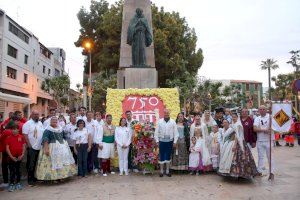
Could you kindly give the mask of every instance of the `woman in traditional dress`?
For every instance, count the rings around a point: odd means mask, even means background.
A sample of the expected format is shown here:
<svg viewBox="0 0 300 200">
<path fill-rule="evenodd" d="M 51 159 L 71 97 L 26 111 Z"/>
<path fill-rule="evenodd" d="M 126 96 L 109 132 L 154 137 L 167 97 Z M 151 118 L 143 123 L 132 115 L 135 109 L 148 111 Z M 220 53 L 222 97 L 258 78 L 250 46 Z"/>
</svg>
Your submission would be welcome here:
<svg viewBox="0 0 300 200">
<path fill-rule="evenodd" d="M 184 115 L 181 113 L 179 113 L 176 120 L 178 133 L 179 133 L 179 137 L 177 143 L 177 148 L 173 150 L 172 158 L 172 162 L 171 169 L 174 170 L 188 170 L 189 161 L 189 152 L 188 154 L 190 140 L 189 135 L 189 131 L 188 126 L 184 121 Z"/>
<path fill-rule="evenodd" d="M 58 118 L 54 116 L 50 120 L 50 125 L 46 129 L 43 134 L 42 143 L 43 146 L 39 153 L 36 171 L 36 178 L 39 180 L 58 180 L 70 177 L 76 175 L 77 173 L 75 162 L 70 149 L 68 145 L 67 141 L 64 140 L 63 135 L 63 130 L 58 124 Z"/>
<path fill-rule="evenodd" d="M 258 173 L 252 154 L 244 139 L 243 126 L 238 118 L 237 114 L 232 114 L 232 123 L 231 128 L 227 120 L 223 120 L 223 124 L 224 128 L 222 132 L 223 136 L 223 145 L 221 151 L 220 159 L 219 174 L 224 176 L 228 176 L 238 178 L 238 177 L 245 178 L 249 179 L 257 175 Z"/>
<path fill-rule="evenodd" d="M 216 122 L 211 115 L 210 111 L 209 110 L 205 110 L 207 111 L 204 111 L 204 114 L 201 119 L 201 124 L 206 125 L 208 132 L 209 133 L 211 133 L 212 129 L 213 126 L 218 124 Z"/>
</svg>

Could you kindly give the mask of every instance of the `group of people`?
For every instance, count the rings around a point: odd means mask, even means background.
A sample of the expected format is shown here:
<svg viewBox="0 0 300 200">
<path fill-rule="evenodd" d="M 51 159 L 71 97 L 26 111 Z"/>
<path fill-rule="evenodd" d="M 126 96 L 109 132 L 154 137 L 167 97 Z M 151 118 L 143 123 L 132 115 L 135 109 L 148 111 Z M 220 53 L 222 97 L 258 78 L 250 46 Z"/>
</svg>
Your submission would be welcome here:
<svg viewBox="0 0 300 200">
<path fill-rule="evenodd" d="M 131 127 L 133 120 L 131 111 L 126 111 L 116 127 L 112 122 L 112 117 L 109 113 L 105 117 L 99 112 L 86 111 L 85 107 L 81 107 L 78 115 L 74 113 L 69 114 L 67 121 L 62 115 L 57 117 L 55 109 L 51 109 L 47 119 L 41 119 L 37 111 L 32 111 L 30 119 L 26 121 L 21 112 L 16 112 L 1 124 L 0 144 L 2 155 L 2 172 L 5 185 L 9 186 L 9 191 L 19 190 L 23 188 L 19 181 L 21 176 L 20 169 L 21 163 L 27 151 L 27 160 L 26 165 L 28 182 L 29 186 L 35 186 L 37 180 L 48 181 L 58 181 L 76 175 L 80 178 L 87 177 L 87 173 L 101 173 L 105 176 L 116 171 L 111 169 L 111 160 L 118 154 L 118 161 L 119 175 L 129 175 L 129 170 L 138 171 L 139 167 L 133 163 L 133 147 L 132 143 L 133 131 Z M 214 171 L 223 176 L 250 178 L 262 174 L 265 154 L 272 165 L 271 174 L 274 178 L 274 166 L 273 157 L 270 161 L 270 134 L 272 134 L 270 127 L 270 118 L 266 108 L 262 105 L 259 109 L 260 115 L 254 120 L 249 116 L 247 108 L 242 110 L 240 116 L 236 113 L 231 113 L 227 110 L 218 109 L 213 117 L 209 111 L 186 118 L 183 113 L 179 113 L 176 120 L 171 119 L 169 110 L 165 109 L 163 118 L 158 120 L 153 138 L 157 143 L 159 150 L 159 157 L 160 177 L 171 176 L 171 170 L 188 171 L 192 174 L 197 174 Z M 258 152 L 258 166 L 257 168 L 250 150 L 257 147 Z M 8 182 L 8 175 L 11 176 Z"/>
</svg>

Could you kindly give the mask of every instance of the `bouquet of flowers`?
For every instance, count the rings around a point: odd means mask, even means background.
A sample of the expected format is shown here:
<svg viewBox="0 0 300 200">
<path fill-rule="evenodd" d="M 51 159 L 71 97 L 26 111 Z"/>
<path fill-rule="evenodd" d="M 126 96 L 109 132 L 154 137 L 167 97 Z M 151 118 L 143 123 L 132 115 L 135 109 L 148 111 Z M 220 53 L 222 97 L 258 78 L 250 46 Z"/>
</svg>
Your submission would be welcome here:
<svg viewBox="0 0 300 200">
<path fill-rule="evenodd" d="M 147 121 L 143 123 L 135 121 L 131 123 L 132 130 L 134 131 L 133 139 L 134 153 L 134 158 L 133 162 L 137 165 L 141 166 L 144 170 L 149 170 L 147 171 L 153 172 L 158 162 L 158 151 L 156 147 L 156 143 L 153 137 L 154 135 L 155 127 L 154 129 L 154 124 Z"/>
</svg>

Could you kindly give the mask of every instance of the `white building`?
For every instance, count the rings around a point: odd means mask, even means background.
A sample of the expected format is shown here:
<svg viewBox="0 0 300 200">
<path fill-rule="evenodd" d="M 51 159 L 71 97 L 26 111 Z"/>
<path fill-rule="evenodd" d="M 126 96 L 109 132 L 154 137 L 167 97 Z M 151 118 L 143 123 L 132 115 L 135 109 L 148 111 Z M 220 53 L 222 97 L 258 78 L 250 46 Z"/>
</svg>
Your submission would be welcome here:
<svg viewBox="0 0 300 200">
<path fill-rule="evenodd" d="M 0 9 L 0 80 L 0 113 L 6 118 L 9 112 L 19 110 L 24 112 L 25 116 L 29 116 L 30 110 L 35 109 L 39 111 L 41 115 L 47 115 L 48 107 L 52 99 L 52 97 L 41 89 L 41 85 L 44 79 L 53 76 L 58 76 L 64 73 L 64 69 L 65 53 L 63 49 L 59 48 L 53 48 L 49 49 L 40 42 L 37 37 L 10 18 L 4 11 Z"/>
</svg>

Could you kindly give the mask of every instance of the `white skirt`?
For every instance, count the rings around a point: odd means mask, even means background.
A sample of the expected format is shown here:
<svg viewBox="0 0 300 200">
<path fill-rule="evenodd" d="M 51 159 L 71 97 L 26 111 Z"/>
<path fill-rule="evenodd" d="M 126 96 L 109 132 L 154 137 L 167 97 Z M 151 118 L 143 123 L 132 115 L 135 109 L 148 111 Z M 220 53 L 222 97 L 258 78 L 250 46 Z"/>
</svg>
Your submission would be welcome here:
<svg viewBox="0 0 300 200">
<path fill-rule="evenodd" d="M 106 159 L 110 158 L 114 158 L 115 150 L 114 145 L 115 147 L 114 143 L 103 143 L 103 147 L 101 151 L 99 148 L 98 153 L 98 158 Z"/>
</svg>

